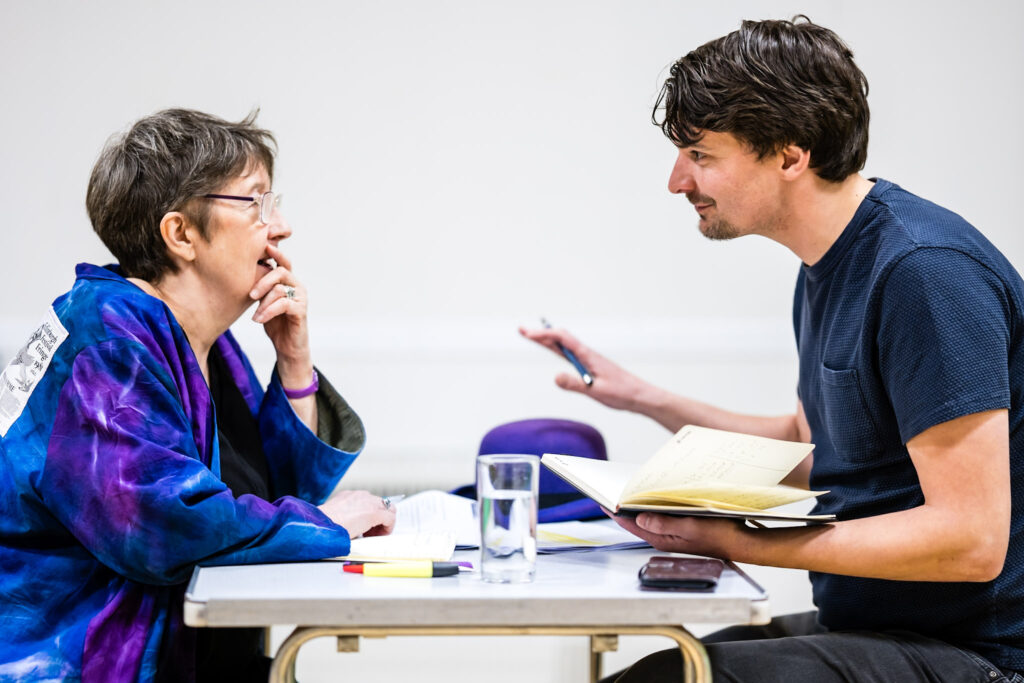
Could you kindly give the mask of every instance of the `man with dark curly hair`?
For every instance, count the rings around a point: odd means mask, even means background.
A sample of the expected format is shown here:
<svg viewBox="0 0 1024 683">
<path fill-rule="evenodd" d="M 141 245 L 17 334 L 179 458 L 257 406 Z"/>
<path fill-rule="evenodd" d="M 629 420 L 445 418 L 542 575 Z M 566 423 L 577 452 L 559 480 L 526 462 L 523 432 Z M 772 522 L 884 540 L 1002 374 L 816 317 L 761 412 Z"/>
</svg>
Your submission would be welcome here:
<svg viewBox="0 0 1024 683">
<path fill-rule="evenodd" d="M 696 49 L 675 63 L 659 97 L 654 120 L 679 150 L 668 188 L 693 203 L 702 233 L 713 240 L 760 234 L 787 247 L 801 259 L 792 318 L 799 352 L 798 401 L 794 413 L 776 417 L 742 415 L 669 393 L 627 372 L 561 330 L 522 330 L 523 335 L 556 351 L 560 343 L 591 369 L 592 386 L 567 373 L 556 378 L 562 388 L 587 394 L 606 405 L 647 415 L 674 432 L 687 423 L 815 444 L 815 450 L 786 483 L 829 492 L 819 497 L 814 512 L 835 514 L 837 522 L 819 526 L 755 529 L 730 520 L 645 514 L 618 522 L 661 550 L 685 552 L 756 564 L 809 570 L 817 611 L 777 618 L 767 627 L 733 627 L 705 639 L 716 682 L 1024 681 L 1024 566 L 1024 470 L 1024 282 L 1006 258 L 966 220 L 885 180 L 860 175 L 866 160 L 869 116 L 867 82 L 848 47 L 831 31 L 800 17 L 792 21 L 744 22 L 739 30 Z M 654 653 L 610 681 L 680 681 L 679 652 Z"/>
</svg>

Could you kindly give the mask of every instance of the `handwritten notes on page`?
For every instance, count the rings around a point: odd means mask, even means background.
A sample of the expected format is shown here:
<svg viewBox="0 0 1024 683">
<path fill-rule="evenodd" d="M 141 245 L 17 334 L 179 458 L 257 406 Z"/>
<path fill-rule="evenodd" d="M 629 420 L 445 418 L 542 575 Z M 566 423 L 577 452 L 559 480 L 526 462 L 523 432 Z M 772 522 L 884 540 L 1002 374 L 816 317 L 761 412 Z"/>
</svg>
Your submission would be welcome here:
<svg viewBox="0 0 1024 683">
<path fill-rule="evenodd" d="M 781 441 L 767 438 L 692 426 L 687 426 L 680 430 L 637 471 L 622 491 L 621 502 L 629 500 L 632 496 L 683 489 L 697 488 L 718 482 L 732 491 L 745 486 L 758 487 L 774 487 L 812 451 L 813 444 Z M 720 496 L 709 496 L 721 501 Z"/>
</svg>

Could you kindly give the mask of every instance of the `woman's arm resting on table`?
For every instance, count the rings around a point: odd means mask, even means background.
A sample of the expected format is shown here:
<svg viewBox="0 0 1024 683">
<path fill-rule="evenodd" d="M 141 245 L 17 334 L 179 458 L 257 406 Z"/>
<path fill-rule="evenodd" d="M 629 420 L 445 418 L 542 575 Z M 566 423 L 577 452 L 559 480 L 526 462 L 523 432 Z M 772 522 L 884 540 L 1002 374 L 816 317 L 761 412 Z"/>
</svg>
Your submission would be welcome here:
<svg viewBox="0 0 1024 683">
<path fill-rule="evenodd" d="M 334 494 L 318 508 L 333 521 L 348 530 L 350 537 L 384 535 L 388 534 L 393 530 L 396 519 L 396 512 L 393 506 L 387 505 L 382 498 L 365 491 L 339 491 Z"/>
</svg>

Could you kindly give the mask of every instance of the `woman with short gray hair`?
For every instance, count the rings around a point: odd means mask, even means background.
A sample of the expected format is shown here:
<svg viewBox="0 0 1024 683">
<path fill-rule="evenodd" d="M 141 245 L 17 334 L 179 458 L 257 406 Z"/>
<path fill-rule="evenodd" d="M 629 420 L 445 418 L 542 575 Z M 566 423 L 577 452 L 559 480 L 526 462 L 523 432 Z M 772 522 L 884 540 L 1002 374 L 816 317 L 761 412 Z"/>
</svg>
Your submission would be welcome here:
<svg viewBox="0 0 1024 683">
<path fill-rule="evenodd" d="M 307 333 L 307 293 L 279 244 L 292 233 L 272 184 L 275 141 L 269 132 L 254 126 L 255 113 L 237 124 L 195 111 L 171 109 L 144 118 L 107 144 L 92 171 L 86 203 L 95 230 L 119 262 L 107 267 L 79 264 L 73 288 L 55 300 L 44 320 L 0 378 L 0 594 L 0 679 L 111 681 L 266 680 L 268 668 L 254 630 L 190 630 L 180 621 L 185 584 L 195 566 L 311 560 L 347 554 L 352 537 L 390 532 L 396 516 L 385 501 L 364 491 L 331 492 L 364 445 L 362 421 L 313 365 Z M 228 328 L 255 304 L 252 320 L 263 325 L 278 359 L 269 386 L 264 389 Z"/>
</svg>

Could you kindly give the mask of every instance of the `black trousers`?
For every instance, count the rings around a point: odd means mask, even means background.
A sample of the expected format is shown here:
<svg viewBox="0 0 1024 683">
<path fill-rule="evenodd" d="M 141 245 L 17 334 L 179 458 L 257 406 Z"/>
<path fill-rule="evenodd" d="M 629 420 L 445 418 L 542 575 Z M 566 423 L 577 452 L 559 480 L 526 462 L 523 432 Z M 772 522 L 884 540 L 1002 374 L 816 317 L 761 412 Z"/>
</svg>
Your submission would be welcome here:
<svg viewBox="0 0 1024 683">
<path fill-rule="evenodd" d="M 1024 683 L 1024 676 L 1013 672 L 1002 672 L 979 655 L 943 642 L 907 632 L 828 632 L 817 623 L 815 611 L 776 618 L 765 626 L 734 626 L 702 638 L 708 652 L 715 683 L 964 683 Z M 679 683 L 682 679 L 681 657 L 678 648 L 651 654 L 627 669 L 604 679 L 601 683 Z"/>
<path fill-rule="evenodd" d="M 256 628 L 206 628 L 197 630 L 197 642 L 196 683 L 264 683 L 268 680 L 271 663 L 271 659 L 263 655 L 263 630 Z"/>
</svg>

